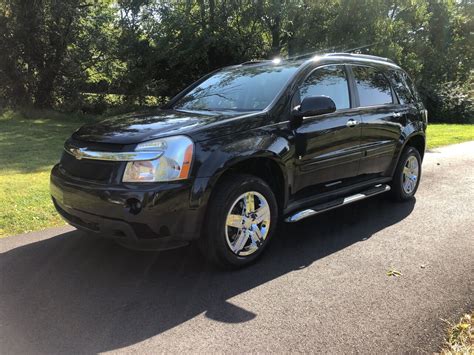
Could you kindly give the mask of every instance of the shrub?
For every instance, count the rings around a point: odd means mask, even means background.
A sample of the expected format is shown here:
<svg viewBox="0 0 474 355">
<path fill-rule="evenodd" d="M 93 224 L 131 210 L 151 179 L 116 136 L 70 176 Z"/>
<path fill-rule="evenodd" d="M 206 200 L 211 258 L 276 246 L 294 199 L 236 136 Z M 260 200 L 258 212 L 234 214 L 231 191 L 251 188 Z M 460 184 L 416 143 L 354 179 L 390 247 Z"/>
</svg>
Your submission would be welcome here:
<svg viewBox="0 0 474 355">
<path fill-rule="evenodd" d="M 422 90 L 422 94 L 425 98 L 425 102 L 430 116 L 430 122 L 463 123 L 474 123 L 474 103 L 473 92 L 467 87 L 455 82 L 449 82 L 439 86 L 439 87 Z"/>
</svg>

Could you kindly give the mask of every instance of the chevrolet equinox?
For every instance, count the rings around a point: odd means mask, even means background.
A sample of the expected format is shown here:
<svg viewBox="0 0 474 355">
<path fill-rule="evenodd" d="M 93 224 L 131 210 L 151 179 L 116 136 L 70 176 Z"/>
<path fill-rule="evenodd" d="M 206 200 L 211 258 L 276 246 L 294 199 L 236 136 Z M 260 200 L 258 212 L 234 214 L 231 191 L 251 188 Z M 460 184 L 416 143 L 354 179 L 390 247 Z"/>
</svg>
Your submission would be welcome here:
<svg viewBox="0 0 474 355">
<path fill-rule="evenodd" d="M 273 237 L 280 221 L 290 223 L 388 191 L 398 202 L 412 198 L 420 182 L 421 164 L 424 155 L 427 113 L 408 75 L 390 60 L 374 56 L 340 53 L 332 53 L 305 59 L 254 61 L 217 70 L 198 80 L 159 109 L 125 115 L 82 126 L 66 141 L 61 159 L 51 172 L 51 194 L 56 209 L 67 222 L 81 230 L 111 238 L 128 248 L 157 250 L 180 247 L 195 239 L 202 251 L 214 262 L 226 267 L 239 267 L 249 264 L 259 257 Z"/>
</svg>

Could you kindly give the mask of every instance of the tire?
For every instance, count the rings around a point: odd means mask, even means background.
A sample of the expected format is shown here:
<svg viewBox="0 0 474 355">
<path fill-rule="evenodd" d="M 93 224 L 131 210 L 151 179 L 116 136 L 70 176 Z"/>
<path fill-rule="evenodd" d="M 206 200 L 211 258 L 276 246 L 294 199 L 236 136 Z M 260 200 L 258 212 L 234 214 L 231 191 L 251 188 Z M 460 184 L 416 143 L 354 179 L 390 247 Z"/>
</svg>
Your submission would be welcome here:
<svg viewBox="0 0 474 355">
<path fill-rule="evenodd" d="M 201 252 L 212 262 L 223 268 L 239 268 L 249 265 L 259 258 L 266 248 L 276 229 L 278 221 L 278 210 L 275 195 L 266 182 L 256 176 L 239 174 L 230 176 L 217 186 L 210 200 L 205 221 L 204 234 L 199 241 Z M 249 214 L 249 218 L 245 217 L 246 213 L 247 201 L 253 201 L 254 213 Z M 250 225 L 251 221 L 257 222 L 262 218 L 262 223 Z M 229 225 L 240 225 L 240 228 Z M 239 245 L 243 245 L 241 251 Z M 248 206 L 252 207 L 251 202 Z"/>
<path fill-rule="evenodd" d="M 421 158 L 420 154 L 416 148 L 409 146 L 403 152 L 397 164 L 391 185 L 392 189 L 391 194 L 393 199 L 400 202 L 412 199 L 418 188 L 420 182 L 422 169 L 421 166 Z M 412 169 L 409 164 L 414 162 L 415 159 L 417 167 Z M 408 176 L 412 177 L 416 175 L 416 181 L 413 181 L 413 178 L 408 178 Z M 408 175 L 407 175 L 403 172 L 406 166 Z M 411 183 L 405 183 L 410 179 Z M 409 174 L 412 172 L 417 174 Z"/>
</svg>

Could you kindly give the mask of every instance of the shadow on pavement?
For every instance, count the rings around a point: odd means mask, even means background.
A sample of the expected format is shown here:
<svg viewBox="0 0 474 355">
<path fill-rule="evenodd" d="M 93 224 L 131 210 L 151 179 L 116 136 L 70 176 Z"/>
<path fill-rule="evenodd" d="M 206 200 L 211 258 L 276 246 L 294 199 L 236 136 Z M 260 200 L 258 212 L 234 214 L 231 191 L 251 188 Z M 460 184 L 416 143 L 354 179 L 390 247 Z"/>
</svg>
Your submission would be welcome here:
<svg viewBox="0 0 474 355">
<path fill-rule="evenodd" d="M 381 197 L 377 197 L 291 225 L 282 226 L 263 258 L 256 264 L 243 270 L 230 272 L 217 270 L 203 259 L 194 246 L 160 253 L 131 251 L 122 248 L 109 241 L 90 237 L 75 231 L 13 249 L 0 255 L 0 341 L 2 352 L 95 353 L 125 347 L 147 339 L 179 325 L 202 313 L 214 320 L 229 323 L 245 322 L 259 316 L 226 301 L 233 297 L 297 269 L 305 268 L 317 260 L 369 238 L 375 233 L 406 218 L 414 208 L 415 201 L 397 205 Z"/>
</svg>

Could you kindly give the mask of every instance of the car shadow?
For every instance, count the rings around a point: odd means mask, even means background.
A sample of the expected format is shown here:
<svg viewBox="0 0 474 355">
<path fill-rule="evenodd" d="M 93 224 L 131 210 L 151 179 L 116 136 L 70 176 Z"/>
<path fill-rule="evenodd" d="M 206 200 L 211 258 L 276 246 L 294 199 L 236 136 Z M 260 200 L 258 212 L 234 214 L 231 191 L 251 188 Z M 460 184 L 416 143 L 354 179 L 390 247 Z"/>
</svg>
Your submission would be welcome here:
<svg viewBox="0 0 474 355">
<path fill-rule="evenodd" d="M 5 353 L 94 353 L 121 348 L 147 339 L 179 325 L 202 313 L 207 317 L 220 322 L 237 323 L 249 321 L 259 315 L 232 304 L 228 300 L 233 297 L 295 270 L 307 267 L 316 261 L 355 243 L 362 242 L 377 232 L 404 219 L 414 208 L 415 200 L 401 204 L 392 203 L 381 196 L 320 215 L 292 225 L 282 225 L 262 259 L 252 266 L 238 271 L 221 271 L 208 264 L 193 246 L 165 252 L 140 252 L 124 249 L 107 240 L 97 239 L 75 231 L 13 249 L 0 255 L 0 343 Z"/>
</svg>

